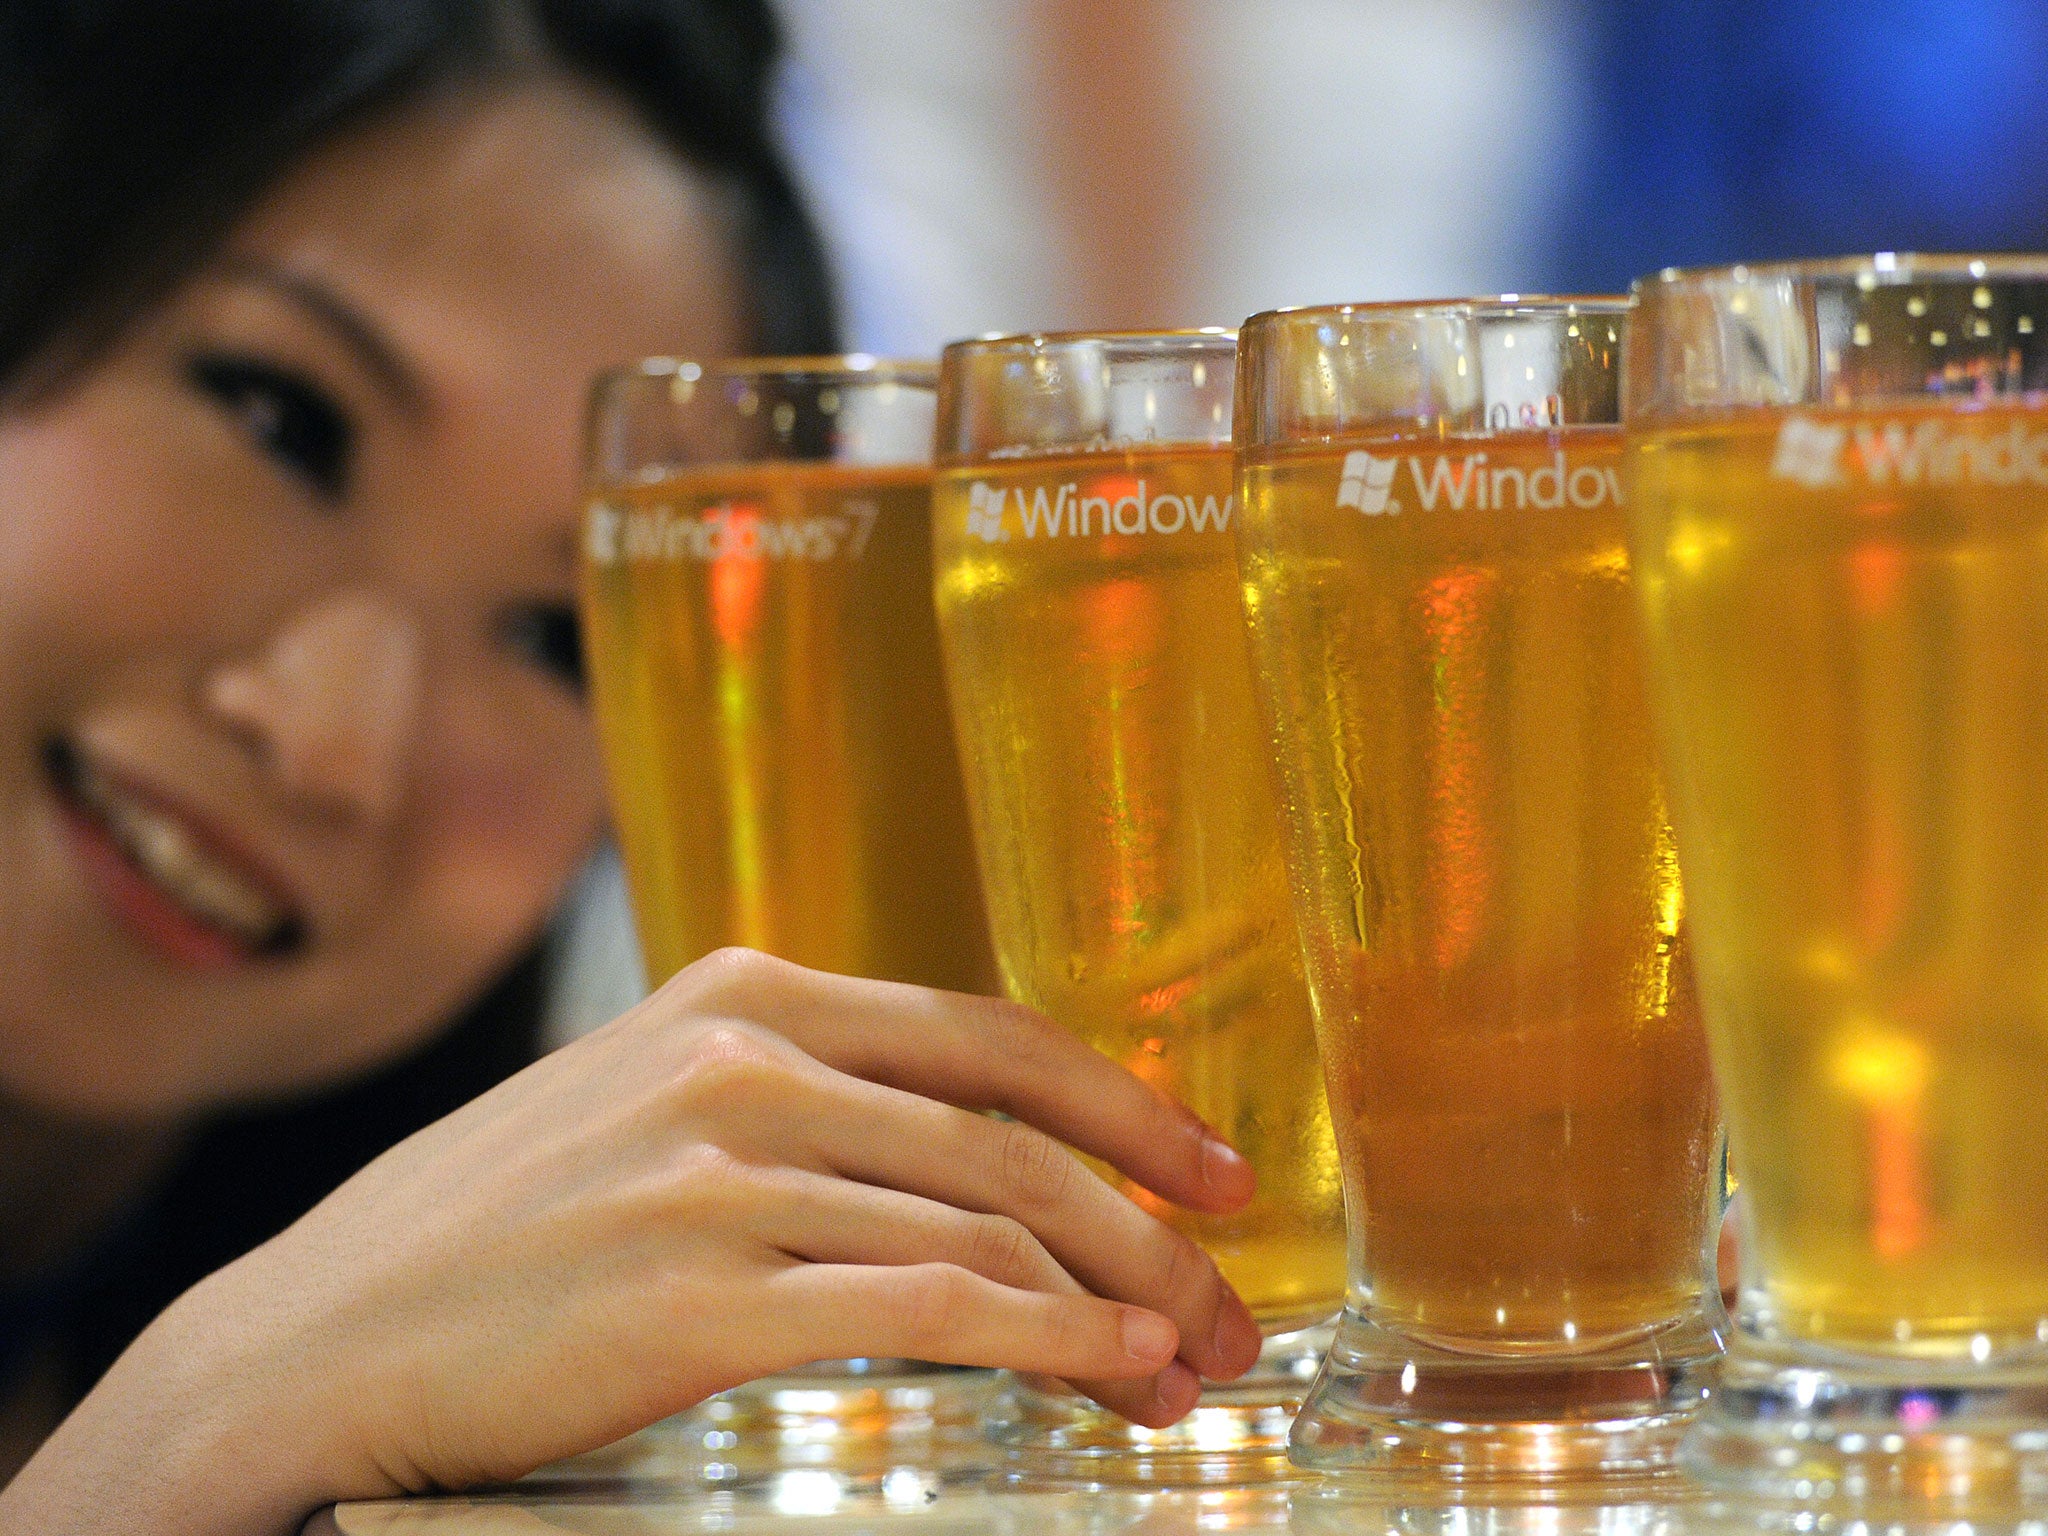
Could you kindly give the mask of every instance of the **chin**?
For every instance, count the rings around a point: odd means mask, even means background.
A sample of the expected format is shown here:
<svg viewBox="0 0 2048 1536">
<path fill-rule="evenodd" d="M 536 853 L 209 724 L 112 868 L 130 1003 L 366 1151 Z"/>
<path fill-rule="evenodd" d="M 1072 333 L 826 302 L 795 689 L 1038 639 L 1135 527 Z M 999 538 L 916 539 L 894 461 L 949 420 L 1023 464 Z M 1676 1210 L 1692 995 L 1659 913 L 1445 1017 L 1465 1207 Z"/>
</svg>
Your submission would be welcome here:
<svg viewBox="0 0 2048 1536">
<path fill-rule="evenodd" d="M 278 1102 L 340 1086 L 398 1059 L 432 1036 L 455 1009 L 425 1017 L 348 1019 L 341 1009 L 322 1010 L 311 1020 L 284 1006 L 267 1015 L 251 988 L 234 988 L 242 997 L 179 996 L 179 977 L 169 976 L 153 991 L 155 1006 L 142 1008 L 111 998 L 82 1007 L 75 992 L 67 1005 L 21 1010 L 11 1004 L 0 1021 L 0 1095 L 40 1114 L 106 1124 L 162 1124 L 227 1109 Z M 251 1018 L 268 1018 L 273 1027 L 254 1034 L 246 1027 Z M 230 1023 L 243 1026 L 230 1035 L 222 1027 Z"/>
<path fill-rule="evenodd" d="M 0 1028 L 0 1092 L 17 1107 L 51 1118 L 107 1124 L 159 1124 L 188 1119 L 233 1098 L 221 1094 L 200 1062 L 178 1059 L 175 1052 L 147 1050 L 145 1040 L 125 1037 L 117 1050 L 55 1038 L 48 1028 L 25 1033 L 8 1026 Z"/>
</svg>

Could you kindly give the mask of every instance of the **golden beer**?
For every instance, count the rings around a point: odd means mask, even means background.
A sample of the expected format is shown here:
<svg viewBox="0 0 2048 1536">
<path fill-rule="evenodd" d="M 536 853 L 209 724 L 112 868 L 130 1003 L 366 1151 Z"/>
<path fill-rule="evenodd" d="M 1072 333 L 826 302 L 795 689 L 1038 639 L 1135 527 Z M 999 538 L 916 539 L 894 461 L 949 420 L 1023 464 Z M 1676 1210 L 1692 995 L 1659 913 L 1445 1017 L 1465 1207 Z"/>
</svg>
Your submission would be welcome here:
<svg viewBox="0 0 2048 1536">
<path fill-rule="evenodd" d="M 1726 1494 L 1822 1506 L 1822 1523 L 2024 1529 L 2048 1512 L 2048 1131 L 2039 1112 L 2048 1053 L 2048 824 L 2041 791 L 2048 749 L 2048 257 L 1879 255 L 1661 272 L 1638 283 L 1624 385 L 1631 534 L 1672 809 L 1692 910 L 1702 1002 L 1748 1212 L 1735 1328 L 1716 1392 L 1684 1441 L 1687 1471 Z"/>
<path fill-rule="evenodd" d="M 1529 1491 L 1673 1474 L 1679 1429 L 1705 1398 L 1705 1372 L 1719 1352 L 1707 1244 L 1719 1197 L 1720 1133 L 1690 964 L 1687 915 L 1652 737 L 1625 527 L 1616 405 L 1624 300 L 1501 299 L 1331 307 L 1257 315 L 1241 333 L 1236 425 L 1243 514 L 1237 548 L 1256 679 L 1277 747 L 1286 850 L 1351 1215 L 1349 1291 L 1331 1352 L 1290 1435 L 1293 1460 L 1326 1471 Z"/>
<path fill-rule="evenodd" d="M 1893 1357 L 1984 1362 L 2048 1341 L 2048 661 L 2048 416 L 2027 407 L 1914 405 L 1753 411 L 1642 432 L 1632 449 L 1646 602 L 1684 774 L 1676 780 L 1690 894 L 1700 916 L 1699 963 L 1756 1250 L 1745 1258 L 1745 1305 L 1769 1335 Z M 1964 284 L 1955 335 L 1993 306 L 1969 304 Z"/>
<path fill-rule="evenodd" d="M 1617 431 L 1595 427 L 1446 437 L 1414 435 L 1258 450 L 1244 456 L 1245 605 L 1278 726 L 1287 823 L 1338 1140 L 1351 1176 L 1359 1304 L 1378 1326 L 1446 1350 L 1582 1355 L 1698 1312 L 1702 1287 L 1701 1220 L 1717 1165 L 1714 1102 L 1694 994 L 1678 873 L 1652 746 L 1622 518 Z"/>
<path fill-rule="evenodd" d="M 1259 1191 L 1246 1211 L 1223 1217 L 1183 1213 L 1122 1180 L 1119 1187 L 1204 1245 L 1270 1332 L 1327 1318 L 1342 1300 L 1345 1270 L 1340 1180 L 1287 896 L 1265 738 L 1256 720 L 1234 565 L 1232 455 L 1226 446 L 1180 445 L 992 460 L 941 470 L 934 499 L 938 607 L 999 961 L 1008 993 L 1054 1017 L 1216 1126 L 1254 1165 Z"/>
<path fill-rule="evenodd" d="M 652 479 L 598 486 L 585 508 L 584 607 L 592 685 L 635 911 L 650 978 L 657 983 L 716 947 L 742 943 L 818 969 L 981 993 L 995 982 L 931 611 L 930 467 L 778 462 L 675 470 Z"/>
</svg>

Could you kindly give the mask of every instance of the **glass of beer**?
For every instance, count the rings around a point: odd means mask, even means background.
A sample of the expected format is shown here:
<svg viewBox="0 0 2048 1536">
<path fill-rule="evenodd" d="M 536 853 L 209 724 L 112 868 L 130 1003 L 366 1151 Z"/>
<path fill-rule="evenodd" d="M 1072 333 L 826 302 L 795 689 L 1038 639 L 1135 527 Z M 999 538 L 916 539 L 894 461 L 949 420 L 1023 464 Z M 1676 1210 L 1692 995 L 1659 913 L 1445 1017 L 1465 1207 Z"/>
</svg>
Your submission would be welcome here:
<svg viewBox="0 0 2048 1536">
<path fill-rule="evenodd" d="M 1159 334 L 1023 336 L 956 343 L 942 357 L 934 540 L 940 625 L 991 924 L 1005 987 L 1201 1114 L 1251 1160 L 1259 1187 L 1250 1207 L 1225 1218 L 1181 1212 L 1119 1179 L 1119 1188 L 1204 1245 L 1268 1331 L 1268 1349 L 1248 1377 L 1208 1389 L 1189 1418 L 1165 1431 L 1137 1427 L 1048 1381 L 1012 1379 L 990 1423 L 1019 1476 L 1106 1482 L 1222 1482 L 1284 1471 L 1285 1435 L 1343 1294 L 1341 1187 L 1286 889 L 1267 743 L 1254 706 L 1232 545 L 1236 500 L 1229 438 L 1235 338 L 1227 331 Z"/>
<path fill-rule="evenodd" d="M 1691 972 L 1688 924 L 1651 732 L 1625 533 L 1616 401 L 1627 300 L 1491 300 L 1268 312 L 1243 327 L 1236 411 L 1242 514 L 1237 543 L 1255 668 L 1278 756 L 1288 859 L 1351 1219 L 1349 1291 L 1332 1350 L 1292 1434 L 1293 1459 L 1307 1467 L 1503 1490 L 1673 1475 L 1677 1440 L 1719 1347 L 1709 1241 L 1721 1194 L 1718 1118 Z"/>
<path fill-rule="evenodd" d="M 1738 1320 L 1721 1387 L 1686 1445 L 1688 1468 L 1713 1484 L 1806 1502 L 1830 1498 L 1958 1518 L 2004 1507 L 2048 1507 L 2048 735 L 2048 258 L 1879 257 L 1663 274 L 1640 282 L 1624 392 L 1635 552 L 1711 1043 L 1747 1210 Z"/>
<path fill-rule="evenodd" d="M 817 969 L 988 994 L 996 985 L 931 607 L 931 496 L 935 369 L 857 357 L 716 362 L 651 360 L 611 372 L 595 384 L 588 423 L 582 606 L 592 690 L 641 948 L 653 984 L 722 945 L 747 945 Z M 864 1361 L 823 1366 L 718 1398 L 703 1411 L 710 1467 L 747 1471 L 746 1450 L 767 1444 L 804 1445 L 821 1455 L 862 1435 L 882 1454 L 926 1420 L 973 1440 L 978 1406 L 955 1401 L 972 1380 L 909 1361 Z"/>
</svg>

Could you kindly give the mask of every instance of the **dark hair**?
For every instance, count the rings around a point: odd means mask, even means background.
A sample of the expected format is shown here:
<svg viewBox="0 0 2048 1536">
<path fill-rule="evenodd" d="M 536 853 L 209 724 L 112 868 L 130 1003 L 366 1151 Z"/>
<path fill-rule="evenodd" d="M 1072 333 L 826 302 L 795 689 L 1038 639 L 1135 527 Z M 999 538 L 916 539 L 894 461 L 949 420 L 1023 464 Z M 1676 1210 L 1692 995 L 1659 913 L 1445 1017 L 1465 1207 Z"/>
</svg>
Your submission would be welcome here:
<svg viewBox="0 0 2048 1536">
<path fill-rule="evenodd" d="M 9 0 L 0 7 L 0 385 L 17 386 L 78 366 L 196 267 L 258 197 L 321 142 L 362 117 L 445 86 L 539 65 L 589 82 L 619 98 L 684 159 L 730 192 L 738 211 L 741 272 L 750 292 L 753 347 L 774 354 L 839 350 L 824 250 L 772 131 L 771 97 L 781 34 L 766 0 Z"/>
</svg>

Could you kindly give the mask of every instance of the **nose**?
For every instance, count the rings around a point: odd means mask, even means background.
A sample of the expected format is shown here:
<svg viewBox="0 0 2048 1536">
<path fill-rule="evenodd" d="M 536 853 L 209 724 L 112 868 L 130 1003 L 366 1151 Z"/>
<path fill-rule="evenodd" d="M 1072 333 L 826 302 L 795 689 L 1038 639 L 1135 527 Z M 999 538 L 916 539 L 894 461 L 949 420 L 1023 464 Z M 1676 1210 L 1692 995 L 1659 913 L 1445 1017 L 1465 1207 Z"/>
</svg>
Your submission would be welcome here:
<svg viewBox="0 0 2048 1536">
<path fill-rule="evenodd" d="M 404 804 L 421 705 L 422 648 L 418 625 L 405 611 L 372 592 L 349 592 L 331 596 L 295 614 L 258 655 L 222 664 L 204 681 L 205 706 L 253 743 L 286 794 L 320 809 L 382 822 Z"/>
</svg>

